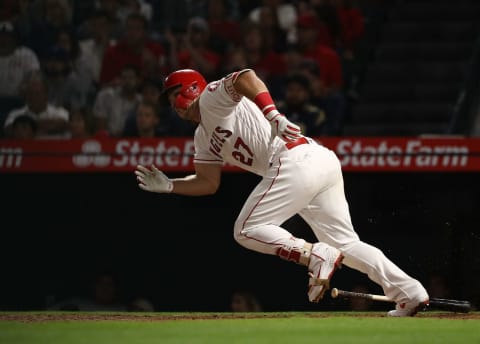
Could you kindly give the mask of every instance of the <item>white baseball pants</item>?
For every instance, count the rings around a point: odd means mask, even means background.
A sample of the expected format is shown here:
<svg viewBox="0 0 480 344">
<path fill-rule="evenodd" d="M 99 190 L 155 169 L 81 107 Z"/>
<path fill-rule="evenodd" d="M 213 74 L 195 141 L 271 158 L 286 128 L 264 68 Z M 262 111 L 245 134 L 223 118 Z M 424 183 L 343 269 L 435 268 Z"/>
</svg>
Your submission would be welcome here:
<svg viewBox="0 0 480 344">
<path fill-rule="evenodd" d="M 347 201 L 345 197 L 342 172 L 340 162 L 334 152 L 310 140 L 309 144 L 300 145 L 290 150 L 286 149 L 276 155 L 272 163 L 271 168 L 252 192 L 245 203 L 235 223 L 234 236 L 238 243 L 247 248 L 262 253 L 275 255 L 279 247 L 285 246 L 302 248 L 305 240 L 296 237 L 280 226 L 288 219 L 298 213 L 312 229 L 317 239 L 339 249 L 345 256 L 343 263 L 347 266 L 366 274 L 373 281 L 381 286 L 386 296 L 400 303 L 419 298 L 424 299 L 429 297 L 422 285 L 404 272 L 384 255 L 379 249 L 363 242 L 359 238 L 352 225 Z"/>
</svg>

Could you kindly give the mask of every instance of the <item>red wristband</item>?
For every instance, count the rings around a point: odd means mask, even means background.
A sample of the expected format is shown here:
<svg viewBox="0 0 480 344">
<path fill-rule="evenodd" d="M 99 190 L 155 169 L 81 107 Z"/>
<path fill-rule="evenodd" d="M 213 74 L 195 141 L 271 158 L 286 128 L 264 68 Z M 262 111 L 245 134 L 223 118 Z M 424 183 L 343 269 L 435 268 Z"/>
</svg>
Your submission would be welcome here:
<svg viewBox="0 0 480 344">
<path fill-rule="evenodd" d="M 259 108 L 263 113 L 265 115 L 266 115 L 273 110 L 276 110 L 276 107 L 272 98 L 271 97 L 270 93 L 268 91 L 264 91 L 259 93 L 258 93 L 254 99 L 254 102 Z"/>
</svg>

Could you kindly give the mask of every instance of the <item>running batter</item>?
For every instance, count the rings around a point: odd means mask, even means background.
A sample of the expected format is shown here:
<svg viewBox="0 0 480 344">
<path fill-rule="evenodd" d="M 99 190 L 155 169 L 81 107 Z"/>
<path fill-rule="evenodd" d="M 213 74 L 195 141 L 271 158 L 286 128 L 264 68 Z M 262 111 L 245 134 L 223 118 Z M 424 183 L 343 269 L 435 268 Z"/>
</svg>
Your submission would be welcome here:
<svg viewBox="0 0 480 344">
<path fill-rule="evenodd" d="M 360 240 L 352 225 L 347 201 L 345 197 L 341 165 L 335 153 L 301 134 L 300 128 L 278 111 L 264 82 L 258 78 L 253 70 L 247 69 L 230 74 L 220 80 L 209 83 L 197 71 L 186 69 L 173 72 L 165 80 L 165 91 L 171 105 L 182 119 L 198 123 L 194 136 L 195 152 L 194 160 L 195 174 L 183 178 L 171 179 L 155 167 L 138 166 L 135 171 L 140 189 L 160 193 L 173 193 L 191 196 L 214 194 L 220 186 L 222 166 L 227 162 L 259 175 L 263 178 L 249 196 L 234 225 L 234 237 L 239 244 L 254 251 L 272 255 L 306 266 L 310 275 L 308 297 L 311 302 L 319 302 L 329 287 L 330 279 L 335 271 L 342 263 L 365 274 L 382 287 L 385 295 L 397 302 L 396 309 L 389 312 L 388 316 L 411 316 L 428 303 L 429 296 L 422 285 L 404 272 L 392 262 L 378 249 Z M 280 225 L 298 213 L 313 230 L 318 242 L 311 243 L 294 236 Z"/>
</svg>

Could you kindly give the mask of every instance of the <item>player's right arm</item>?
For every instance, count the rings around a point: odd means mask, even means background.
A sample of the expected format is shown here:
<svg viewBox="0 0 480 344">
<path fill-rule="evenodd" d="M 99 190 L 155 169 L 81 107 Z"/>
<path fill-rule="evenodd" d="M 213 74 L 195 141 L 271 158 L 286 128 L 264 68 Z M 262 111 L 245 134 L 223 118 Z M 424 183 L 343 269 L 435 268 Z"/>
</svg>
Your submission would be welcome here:
<svg viewBox="0 0 480 344">
<path fill-rule="evenodd" d="M 149 168 L 141 165 L 137 166 L 135 173 L 137 175 L 137 179 L 140 188 L 146 191 L 161 193 L 172 193 L 189 196 L 195 196 L 210 195 L 215 193 L 220 185 L 222 165 L 216 164 L 195 164 L 195 174 L 180 178 L 170 179 L 153 165 Z"/>
</svg>

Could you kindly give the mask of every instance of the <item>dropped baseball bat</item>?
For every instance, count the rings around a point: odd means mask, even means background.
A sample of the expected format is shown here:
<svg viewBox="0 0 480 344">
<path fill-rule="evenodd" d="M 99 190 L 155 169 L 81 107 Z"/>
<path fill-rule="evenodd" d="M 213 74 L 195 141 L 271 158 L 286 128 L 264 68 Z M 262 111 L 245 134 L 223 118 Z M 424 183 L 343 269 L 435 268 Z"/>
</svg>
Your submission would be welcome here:
<svg viewBox="0 0 480 344">
<path fill-rule="evenodd" d="M 435 298 L 430 298 L 428 308 L 432 308 L 440 310 L 462 313 L 468 313 L 472 309 L 471 305 L 469 301 Z M 395 301 L 383 295 L 380 295 L 365 293 L 354 292 L 342 290 L 336 288 L 332 288 L 331 295 L 334 299 L 340 296 L 345 297 L 350 297 L 367 299 L 375 301 L 390 302 L 394 303 Z"/>
</svg>

